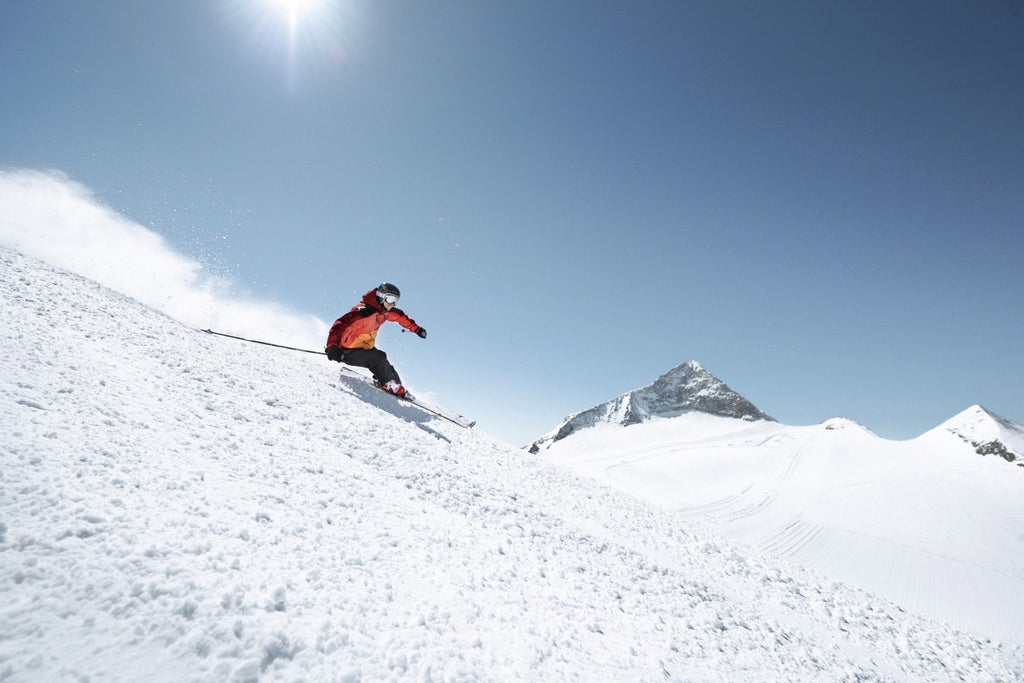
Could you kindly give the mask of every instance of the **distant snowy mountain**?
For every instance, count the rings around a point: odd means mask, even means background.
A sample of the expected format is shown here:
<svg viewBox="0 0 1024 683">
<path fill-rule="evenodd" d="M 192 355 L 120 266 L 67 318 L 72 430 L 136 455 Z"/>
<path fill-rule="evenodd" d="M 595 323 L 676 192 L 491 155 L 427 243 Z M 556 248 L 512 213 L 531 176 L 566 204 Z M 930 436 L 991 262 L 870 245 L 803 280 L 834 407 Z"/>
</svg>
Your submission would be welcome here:
<svg viewBox="0 0 1024 683">
<path fill-rule="evenodd" d="M 953 435 L 971 446 L 975 452 L 983 456 L 995 455 L 1024 468 L 1024 426 L 997 415 L 978 405 L 974 405 L 948 420 L 932 431 L 946 432 Z"/>
<path fill-rule="evenodd" d="M 758 420 L 772 421 L 774 420 L 733 390 L 694 360 L 690 360 L 662 375 L 650 385 L 629 392 L 609 401 L 567 417 L 559 426 L 533 443 L 529 450 L 536 453 L 580 430 L 601 424 L 636 425 L 655 417 L 674 417 L 686 412 L 695 411 L 711 415 L 751 421 Z"/>
<path fill-rule="evenodd" d="M 1007 455 L 1019 446 L 1020 427 L 976 408 L 913 440 L 885 440 L 850 419 L 834 418 L 815 426 L 791 426 L 769 421 L 748 422 L 696 412 L 626 427 L 605 423 L 577 431 L 541 452 L 541 459 L 604 483 L 684 517 L 700 519 L 730 539 L 764 555 L 799 564 L 818 573 L 889 599 L 909 610 L 991 638 L 1024 646 L 1024 477 Z M 1002 457 L 977 457 L 975 444 Z"/>
<path fill-rule="evenodd" d="M 836 417 L 825 421 L 821 426 L 827 431 L 850 430 L 854 430 L 861 431 L 868 434 L 874 435 L 873 432 L 855 421 L 847 418 Z"/>
<path fill-rule="evenodd" d="M 837 417 L 810 427 L 787 426 L 771 420 L 691 360 L 647 387 L 573 416 L 533 445 L 531 453 L 543 452 L 543 458 L 665 508 L 712 523 L 720 532 L 765 554 L 789 560 L 893 600 L 907 608 L 994 637 L 1024 644 L 1024 515 L 1020 504 L 1024 491 L 1024 479 L 1010 463 L 1024 467 L 1024 427 L 975 405 L 914 440 L 887 441 L 853 420 Z"/>
</svg>

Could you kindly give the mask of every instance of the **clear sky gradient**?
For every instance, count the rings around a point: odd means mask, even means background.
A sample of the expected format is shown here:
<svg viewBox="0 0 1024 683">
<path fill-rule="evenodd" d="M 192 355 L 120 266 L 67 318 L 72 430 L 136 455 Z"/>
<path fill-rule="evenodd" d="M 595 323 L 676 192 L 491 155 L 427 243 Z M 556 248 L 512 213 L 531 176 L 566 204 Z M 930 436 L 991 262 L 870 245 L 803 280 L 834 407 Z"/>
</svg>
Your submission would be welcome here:
<svg viewBox="0 0 1024 683">
<path fill-rule="evenodd" d="M 1024 3 L 1008 0 L 852 1 L 848 2 L 380 0 L 243 0 L 109 1 L 34 0 L 6 4 L 0 27 L 0 165 L 62 171 L 116 211 L 163 236 L 173 248 L 230 277 L 252 295 L 331 322 L 382 279 L 403 289 L 402 308 L 430 331 L 426 342 L 387 327 L 379 339 L 408 384 L 478 417 L 482 427 L 516 443 L 528 443 L 564 417 L 642 385 L 678 364 L 694 358 L 763 410 L 790 425 L 846 416 L 889 438 L 914 437 L 974 403 L 1024 422 L 1024 283 Z"/>
</svg>

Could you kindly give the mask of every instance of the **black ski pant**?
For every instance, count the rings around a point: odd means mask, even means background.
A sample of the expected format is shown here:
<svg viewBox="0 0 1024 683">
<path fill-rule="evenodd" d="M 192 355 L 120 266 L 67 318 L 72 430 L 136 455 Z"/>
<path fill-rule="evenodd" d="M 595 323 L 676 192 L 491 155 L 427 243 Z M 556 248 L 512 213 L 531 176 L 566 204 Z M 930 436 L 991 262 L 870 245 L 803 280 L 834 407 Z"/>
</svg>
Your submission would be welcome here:
<svg viewBox="0 0 1024 683">
<path fill-rule="evenodd" d="M 356 349 L 343 349 L 344 355 L 343 362 L 349 365 L 366 368 L 370 370 L 375 380 L 382 385 L 392 380 L 401 384 L 400 378 L 397 372 L 387 359 L 387 354 L 382 350 L 375 348 L 368 349 L 356 348 Z"/>
</svg>

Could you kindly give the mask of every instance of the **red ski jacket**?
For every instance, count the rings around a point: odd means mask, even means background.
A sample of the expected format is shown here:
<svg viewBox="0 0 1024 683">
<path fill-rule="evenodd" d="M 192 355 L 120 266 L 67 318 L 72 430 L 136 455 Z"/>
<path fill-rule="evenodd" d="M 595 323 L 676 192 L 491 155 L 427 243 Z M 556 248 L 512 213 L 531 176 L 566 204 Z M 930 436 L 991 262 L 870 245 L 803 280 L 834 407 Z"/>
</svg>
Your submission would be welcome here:
<svg viewBox="0 0 1024 683">
<path fill-rule="evenodd" d="M 395 321 L 406 329 L 415 332 L 419 326 L 400 309 L 394 308 L 389 311 L 384 311 L 379 304 L 374 290 L 370 290 L 362 298 L 361 302 L 344 315 L 335 321 L 330 330 L 326 346 L 336 346 L 347 349 L 360 348 L 369 349 L 374 348 L 376 336 L 379 329 L 386 321 Z"/>
</svg>

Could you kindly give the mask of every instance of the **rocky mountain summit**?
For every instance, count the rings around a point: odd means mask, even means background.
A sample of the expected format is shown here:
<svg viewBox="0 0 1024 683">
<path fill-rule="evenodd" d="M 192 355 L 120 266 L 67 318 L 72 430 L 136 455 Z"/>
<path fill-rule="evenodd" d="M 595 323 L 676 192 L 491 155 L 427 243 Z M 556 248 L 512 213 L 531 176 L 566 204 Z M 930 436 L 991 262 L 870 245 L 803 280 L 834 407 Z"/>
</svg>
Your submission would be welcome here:
<svg viewBox="0 0 1024 683">
<path fill-rule="evenodd" d="M 995 455 L 1024 468 L 1024 427 L 1012 421 L 995 414 L 979 405 L 973 405 L 939 426 L 935 431 L 942 431 L 952 434 L 971 446 L 979 455 Z"/>
<path fill-rule="evenodd" d="M 535 453 L 581 429 L 605 423 L 627 426 L 642 423 L 653 417 L 674 417 L 686 412 L 697 411 L 713 415 L 752 421 L 758 420 L 775 421 L 749 401 L 734 391 L 693 359 L 665 373 L 648 386 L 631 391 L 607 402 L 569 416 L 556 428 L 532 444 L 529 451 Z"/>
</svg>

